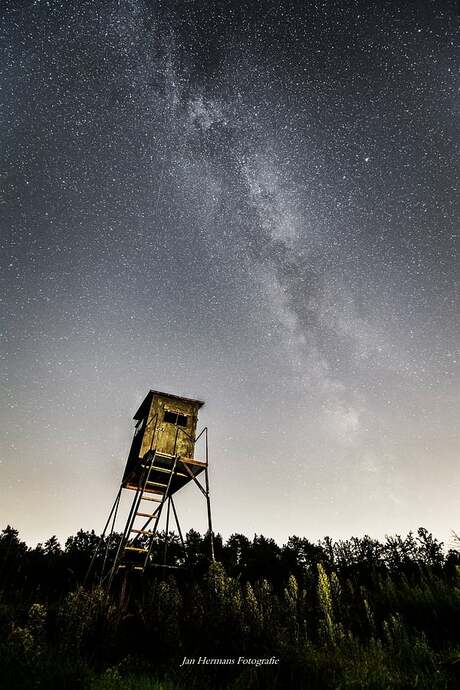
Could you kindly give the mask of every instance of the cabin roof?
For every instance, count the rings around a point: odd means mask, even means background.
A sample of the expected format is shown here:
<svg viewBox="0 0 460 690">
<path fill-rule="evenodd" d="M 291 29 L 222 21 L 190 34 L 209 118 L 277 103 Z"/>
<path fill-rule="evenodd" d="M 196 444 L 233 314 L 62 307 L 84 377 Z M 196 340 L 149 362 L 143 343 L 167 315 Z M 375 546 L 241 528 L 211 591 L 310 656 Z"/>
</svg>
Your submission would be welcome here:
<svg viewBox="0 0 460 690">
<path fill-rule="evenodd" d="M 163 397 L 168 399 L 177 400 L 198 404 L 198 408 L 204 405 L 204 402 L 199 400 L 172 394 L 151 389 L 147 394 L 133 418 L 133 419 L 138 420 L 143 418 L 150 407 L 151 401 L 154 396 Z"/>
</svg>

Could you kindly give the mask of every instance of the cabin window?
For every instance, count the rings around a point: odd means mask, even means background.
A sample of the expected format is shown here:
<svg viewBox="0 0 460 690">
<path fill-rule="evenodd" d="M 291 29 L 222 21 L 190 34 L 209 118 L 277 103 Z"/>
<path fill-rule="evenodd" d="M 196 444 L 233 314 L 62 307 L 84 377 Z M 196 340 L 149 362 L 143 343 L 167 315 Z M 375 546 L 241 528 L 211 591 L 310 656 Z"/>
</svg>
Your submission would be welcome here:
<svg viewBox="0 0 460 690">
<path fill-rule="evenodd" d="M 164 421 L 172 424 L 184 427 L 188 426 L 187 425 L 187 416 L 169 410 L 165 410 L 164 415 Z"/>
</svg>

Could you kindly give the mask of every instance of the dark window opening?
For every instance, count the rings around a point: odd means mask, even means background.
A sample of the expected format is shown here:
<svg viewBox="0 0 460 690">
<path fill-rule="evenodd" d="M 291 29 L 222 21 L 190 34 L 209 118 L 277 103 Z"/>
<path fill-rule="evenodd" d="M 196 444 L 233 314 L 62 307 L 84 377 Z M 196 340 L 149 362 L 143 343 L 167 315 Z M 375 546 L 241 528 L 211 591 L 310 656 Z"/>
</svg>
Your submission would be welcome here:
<svg viewBox="0 0 460 690">
<path fill-rule="evenodd" d="M 164 416 L 164 421 L 172 424 L 184 427 L 188 426 L 187 425 L 187 416 L 174 412 L 165 409 Z"/>
</svg>

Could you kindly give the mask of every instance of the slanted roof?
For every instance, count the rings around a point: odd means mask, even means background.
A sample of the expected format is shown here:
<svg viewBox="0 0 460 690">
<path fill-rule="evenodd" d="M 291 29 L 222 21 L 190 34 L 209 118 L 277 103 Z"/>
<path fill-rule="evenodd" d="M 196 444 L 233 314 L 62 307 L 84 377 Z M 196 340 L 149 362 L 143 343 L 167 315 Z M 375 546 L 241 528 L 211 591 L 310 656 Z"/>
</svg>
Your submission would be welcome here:
<svg viewBox="0 0 460 690">
<path fill-rule="evenodd" d="M 164 392 L 154 390 L 150 390 L 141 404 L 134 416 L 133 419 L 137 420 L 141 419 L 145 416 L 149 409 L 151 404 L 152 398 L 155 396 L 162 397 L 174 400 L 178 400 L 197 404 L 199 408 L 204 405 L 204 402 L 199 400 L 193 399 Z"/>
</svg>

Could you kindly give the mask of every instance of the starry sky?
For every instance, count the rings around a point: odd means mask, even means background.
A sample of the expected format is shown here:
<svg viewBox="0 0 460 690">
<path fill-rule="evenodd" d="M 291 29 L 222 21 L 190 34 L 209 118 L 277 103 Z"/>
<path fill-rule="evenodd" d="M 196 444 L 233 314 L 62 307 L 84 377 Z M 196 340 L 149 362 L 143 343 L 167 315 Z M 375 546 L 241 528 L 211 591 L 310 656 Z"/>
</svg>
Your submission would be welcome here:
<svg viewBox="0 0 460 690">
<path fill-rule="evenodd" d="M 454 1 L 288 0 L 156 0 L 4 0 L 0 11 L 1 193 L 1 378 L 0 525 L 13 524 L 30 545 L 56 534 L 61 541 L 81 528 L 101 531 L 121 478 L 133 430 L 132 416 L 150 387 L 207 401 L 199 420 L 210 428 L 211 484 L 215 529 L 226 537 L 235 532 L 271 536 L 281 543 L 290 535 L 342 538 L 368 533 L 376 538 L 425 526 L 444 539 L 460 527 L 458 316 L 456 234 L 458 162 L 458 71 L 459 19 Z M 195 487 L 189 485 L 176 500 L 183 528 L 205 529 L 205 506 Z"/>
</svg>

